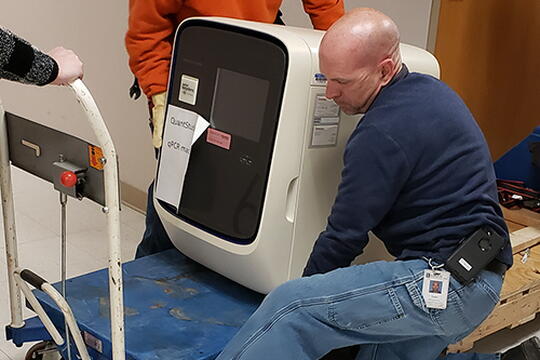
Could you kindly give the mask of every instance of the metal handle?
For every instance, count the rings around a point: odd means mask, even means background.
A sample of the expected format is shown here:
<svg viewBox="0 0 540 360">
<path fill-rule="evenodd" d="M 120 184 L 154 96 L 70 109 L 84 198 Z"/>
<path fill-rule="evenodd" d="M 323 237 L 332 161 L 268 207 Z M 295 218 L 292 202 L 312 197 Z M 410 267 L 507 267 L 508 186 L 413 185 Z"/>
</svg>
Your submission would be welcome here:
<svg viewBox="0 0 540 360">
<path fill-rule="evenodd" d="M 20 289 L 21 289 L 46 328 L 57 345 L 61 346 L 64 341 L 56 328 L 33 293 L 28 287 L 24 281 L 28 282 L 34 286 L 38 285 L 37 289 L 49 295 L 55 302 L 63 313 L 77 348 L 82 360 L 91 360 L 79 328 L 69 305 L 62 295 L 49 283 L 38 275 L 27 269 L 22 270 L 16 269 L 14 273 L 15 278 Z M 69 337 L 69 332 L 66 332 L 66 337 Z"/>
<path fill-rule="evenodd" d="M 7 264 L 10 306 L 11 314 L 11 328 L 21 328 L 25 325 L 22 316 L 22 298 L 13 275 L 14 270 L 18 267 L 18 256 L 15 225 L 15 216 L 12 187 L 7 128 L 4 109 L 0 98 L 0 188 L 4 229 L 5 247 Z"/>
<path fill-rule="evenodd" d="M 41 289 L 42 285 L 47 282 L 45 279 L 41 278 L 41 277 L 30 270 L 26 269 L 23 269 L 20 273 L 20 277 L 27 282 L 37 289 Z"/>
<path fill-rule="evenodd" d="M 74 92 L 86 115 L 102 149 L 105 158 L 104 171 L 105 194 L 107 211 L 109 243 L 109 280 L 111 323 L 112 359 L 117 360 L 125 360 L 125 354 L 123 288 L 121 259 L 120 236 L 120 204 L 118 166 L 116 151 L 112 140 L 98 108 L 89 91 L 79 78 L 69 85 Z"/>
</svg>

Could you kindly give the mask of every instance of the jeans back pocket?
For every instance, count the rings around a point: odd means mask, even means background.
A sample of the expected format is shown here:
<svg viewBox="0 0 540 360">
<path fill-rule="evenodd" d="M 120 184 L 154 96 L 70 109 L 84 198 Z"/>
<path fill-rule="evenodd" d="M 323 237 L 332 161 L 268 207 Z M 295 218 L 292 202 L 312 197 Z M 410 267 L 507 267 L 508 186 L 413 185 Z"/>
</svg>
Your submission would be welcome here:
<svg viewBox="0 0 540 360">
<path fill-rule="evenodd" d="M 394 289 L 390 287 L 386 288 L 379 287 L 376 289 L 363 289 L 334 296 L 329 307 L 329 317 L 338 327 L 348 330 L 358 330 L 387 323 L 402 318 L 404 314 L 403 308 Z"/>
<path fill-rule="evenodd" d="M 406 283 L 405 286 L 409 295 L 411 298 L 413 304 L 418 308 L 424 312 L 430 315 L 430 310 L 427 306 L 421 292 L 422 281 L 416 277 L 414 280 Z"/>
</svg>

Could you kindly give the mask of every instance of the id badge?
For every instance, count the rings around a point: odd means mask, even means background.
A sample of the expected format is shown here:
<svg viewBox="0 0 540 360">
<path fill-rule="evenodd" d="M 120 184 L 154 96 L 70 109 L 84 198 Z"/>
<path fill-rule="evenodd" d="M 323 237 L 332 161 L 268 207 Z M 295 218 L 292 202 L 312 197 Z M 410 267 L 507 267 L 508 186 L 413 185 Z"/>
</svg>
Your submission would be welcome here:
<svg viewBox="0 0 540 360">
<path fill-rule="evenodd" d="M 424 274 L 422 294 L 424 298 L 427 307 L 437 309 L 446 309 L 447 305 L 448 290 L 449 286 L 450 273 L 443 270 L 425 270 Z"/>
</svg>

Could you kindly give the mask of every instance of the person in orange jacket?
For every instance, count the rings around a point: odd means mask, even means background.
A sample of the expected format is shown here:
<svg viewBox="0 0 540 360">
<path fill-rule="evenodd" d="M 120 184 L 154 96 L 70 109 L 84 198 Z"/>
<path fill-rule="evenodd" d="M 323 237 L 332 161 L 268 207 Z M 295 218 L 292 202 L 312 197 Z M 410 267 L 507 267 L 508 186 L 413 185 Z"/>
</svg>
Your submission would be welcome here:
<svg viewBox="0 0 540 360">
<path fill-rule="evenodd" d="M 153 131 L 152 141 L 155 148 L 160 149 L 166 100 L 165 96 L 172 51 L 172 43 L 177 26 L 186 18 L 197 16 L 218 16 L 270 23 L 281 23 L 279 8 L 283 0 L 232 0 L 224 2 L 212 0 L 130 0 L 128 27 L 125 40 L 127 51 L 129 55 L 129 65 L 144 93 L 148 98 L 151 109 L 151 127 Z M 173 247 L 156 213 L 152 202 L 153 182 L 148 191 L 146 228 L 143 238 L 137 249 L 136 257 L 146 256 Z M 302 0 L 304 9 L 309 16 L 315 29 L 326 30 L 345 13 L 343 0 Z"/>
</svg>

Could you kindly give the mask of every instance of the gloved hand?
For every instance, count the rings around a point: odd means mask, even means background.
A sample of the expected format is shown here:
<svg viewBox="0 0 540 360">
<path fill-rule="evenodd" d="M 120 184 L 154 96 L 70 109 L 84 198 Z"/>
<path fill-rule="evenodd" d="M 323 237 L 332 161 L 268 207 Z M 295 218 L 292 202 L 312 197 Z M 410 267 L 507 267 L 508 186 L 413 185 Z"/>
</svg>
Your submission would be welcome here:
<svg viewBox="0 0 540 360">
<path fill-rule="evenodd" d="M 167 93 L 163 92 L 152 96 L 152 101 L 153 105 L 152 112 L 152 119 L 153 131 L 152 142 L 154 147 L 158 149 L 162 146 L 162 135 L 163 131 L 165 110 L 166 94 Z"/>
<path fill-rule="evenodd" d="M 66 85 L 71 82 L 83 76 L 83 64 L 75 53 L 71 50 L 66 49 L 62 47 L 57 47 L 46 53 L 53 58 L 57 63 L 59 69 L 58 74 L 56 78 L 51 84 L 58 85 Z"/>
</svg>

